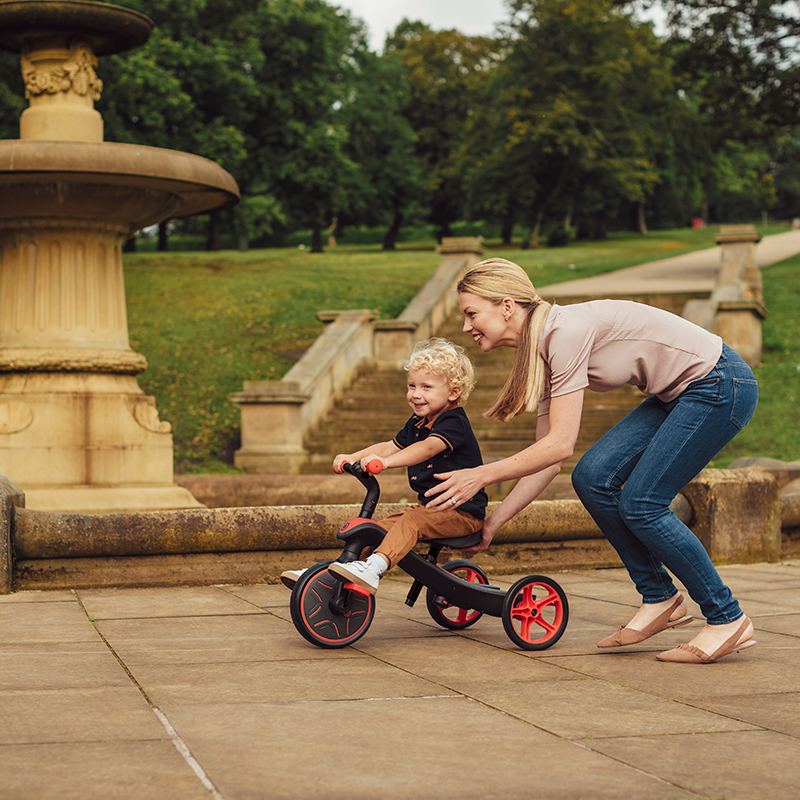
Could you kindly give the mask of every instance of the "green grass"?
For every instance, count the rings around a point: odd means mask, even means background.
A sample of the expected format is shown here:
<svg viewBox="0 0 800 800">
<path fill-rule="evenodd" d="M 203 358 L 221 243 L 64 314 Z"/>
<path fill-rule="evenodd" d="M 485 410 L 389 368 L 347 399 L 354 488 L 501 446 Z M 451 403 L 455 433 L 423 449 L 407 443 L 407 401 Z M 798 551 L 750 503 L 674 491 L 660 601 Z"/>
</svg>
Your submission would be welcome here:
<svg viewBox="0 0 800 800">
<path fill-rule="evenodd" d="M 762 327 L 763 344 L 762 364 L 754 370 L 759 383 L 759 404 L 753 419 L 736 438 L 711 464 L 715 467 L 727 467 L 735 458 L 757 456 L 792 461 L 800 459 L 800 429 L 798 409 L 800 402 L 800 325 L 798 321 L 798 299 L 800 295 L 800 256 L 796 256 L 762 270 L 764 285 L 764 302 L 769 314 Z"/>
<path fill-rule="evenodd" d="M 316 255 L 294 248 L 249 251 L 138 253 L 124 255 L 130 338 L 133 349 L 147 357 L 149 367 L 138 379 L 145 393 L 155 396 L 161 419 L 173 423 L 176 473 L 233 471 L 232 454 L 239 441 L 240 413 L 227 396 L 242 389 L 244 380 L 279 380 L 323 330 L 315 312 L 325 309 L 373 308 L 383 319 L 396 317 L 440 264 L 432 243 L 408 243 L 387 254 L 374 245 L 346 245 Z M 563 248 L 501 249 L 499 241 L 486 241 L 490 254 L 512 259 L 531 272 L 535 284 L 542 285 L 598 274 L 714 245 L 715 227 L 697 231 L 686 229 L 639 234 L 612 234 L 608 241 L 579 243 Z M 785 227 L 758 228 L 765 234 L 787 231 Z M 755 419 L 736 443 L 759 427 Z M 775 310 L 766 325 L 776 323 L 780 315 Z M 767 455 L 748 446 L 746 455 Z M 779 424 L 775 439 L 780 439 L 786 422 Z M 763 401 L 759 413 L 767 418 L 763 410 L 771 403 Z"/>
</svg>

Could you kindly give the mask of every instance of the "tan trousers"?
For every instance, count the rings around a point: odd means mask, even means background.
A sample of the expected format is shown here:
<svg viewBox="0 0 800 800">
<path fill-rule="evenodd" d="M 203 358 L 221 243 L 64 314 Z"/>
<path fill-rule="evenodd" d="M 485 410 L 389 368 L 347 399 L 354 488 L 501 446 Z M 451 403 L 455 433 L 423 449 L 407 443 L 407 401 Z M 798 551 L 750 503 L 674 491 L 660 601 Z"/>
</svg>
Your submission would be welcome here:
<svg viewBox="0 0 800 800">
<path fill-rule="evenodd" d="M 383 542 L 374 550 L 389 560 L 390 568 L 394 567 L 420 541 L 435 539 L 463 537 L 480 530 L 483 525 L 483 521 L 466 512 L 458 510 L 433 511 L 418 503 L 401 512 L 393 514 L 378 523 L 388 530 Z M 362 560 L 366 556 L 362 552 Z"/>
</svg>

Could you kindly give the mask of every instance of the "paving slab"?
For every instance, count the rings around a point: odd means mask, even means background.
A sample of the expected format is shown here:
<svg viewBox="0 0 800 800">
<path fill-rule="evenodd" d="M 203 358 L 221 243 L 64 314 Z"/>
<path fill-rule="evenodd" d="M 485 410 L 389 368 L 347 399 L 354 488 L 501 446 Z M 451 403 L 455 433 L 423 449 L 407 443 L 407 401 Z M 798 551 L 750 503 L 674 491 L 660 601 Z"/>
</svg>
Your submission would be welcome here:
<svg viewBox="0 0 800 800">
<path fill-rule="evenodd" d="M 555 576 L 567 591 L 572 612 L 565 636 L 548 651 L 520 651 L 505 634 L 501 620 L 485 616 L 464 632 L 445 631 L 430 618 L 423 601 L 406 607 L 407 579 L 383 581 L 372 626 L 351 648 L 322 650 L 303 639 L 291 623 L 288 591 L 281 585 L 188 587 L 17 594 L 0 601 L 0 798 L 152 798 L 235 800 L 250 798 L 526 798 L 624 798 L 632 800 L 762 800 L 796 796 L 800 707 L 800 588 L 793 567 L 766 564 L 719 568 L 755 620 L 758 648 L 706 666 L 661 664 L 654 654 L 692 637 L 703 620 L 628 648 L 600 652 L 595 643 L 628 619 L 637 601 L 624 570 L 572 571 Z M 508 588 L 520 575 L 491 576 L 494 584 Z"/>
<path fill-rule="evenodd" d="M 168 735 L 137 688 L 129 680 L 125 686 L 100 686 L 80 689 L 66 688 L 46 690 L 0 691 L 0 746 L 19 744 L 113 741 L 168 740 Z"/>
<path fill-rule="evenodd" d="M 747 731 L 714 734 L 640 737 L 590 742 L 592 749 L 618 759 L 621 763 L 648 771 L 655 771 L 671 782 L 702 797 L 729 800 L 747 800 L 761 798 L 772 800 L 796 800 L 800 783 L 800 761 L 797 757 L 797 741 L 769 731 Z"/>
<path fill-rule="evenodd" d="M 170 741 L 147 741 L 113 742 L 86 742 L 3 746 L 2 751 L 3 760 L 0 770 L 3 797 L 15 800 L 138 800 L 142 798 L 168 798 L 172 800 L 208 800 L 210 793 Z"/>
<path fill-rule="evenodd" d="M 602 757 L 582 746 L 557 738 L 519 719 L 464 697 L 377 700 L 369 703 L 313 703 L 280 707 L 249 705 L 246 714 L 228 714 L 226 707 L 206 706 L 180 707 L 169 712 L 179 731 L 187 730 L 186 741 L 224 797 L 402 799 L 411 798 L 472 800 L 543 797 L 552 798 L 682 798 L 688 795 L 658 778 Z"/>
<path fill-rule="evenodd" d="M 210 615 L 259 614 L 262 609 L 218 587 L 176 587 L 172 588 L 118 589 L 104 589 L 78 590 L 76 593 L 92 619 L 115 619 L 135 617 L 175 617 L 189 614 L 193 616 Z"/>
</svg>

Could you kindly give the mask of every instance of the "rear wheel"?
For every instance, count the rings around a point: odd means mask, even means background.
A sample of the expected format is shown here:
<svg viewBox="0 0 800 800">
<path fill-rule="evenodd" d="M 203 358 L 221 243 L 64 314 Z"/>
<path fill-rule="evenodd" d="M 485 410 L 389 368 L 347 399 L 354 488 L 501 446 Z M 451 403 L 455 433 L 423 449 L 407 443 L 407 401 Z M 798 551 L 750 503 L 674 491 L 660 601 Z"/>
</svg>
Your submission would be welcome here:
<svg viewBox="0 0 800 800">
<path fill-rule="evenodd" d="M 371 595 L 365 595 L 347 589 L 343 583 L 332 576 L 326 568 L 333 562 L 321 562 L 308 569 L 295 584 L 290 601 L 291 618 L 299 633 L 311 643 L 323 648 L 338 648 L 347 646 L 355 642 L 368 630 L 375 613 L 375 598 Z"/>
<path fill-rule="evenodd" d="M 460 630 L 469 627 L 475 623 L 483 616 L 483 612 L 470 609 L 463 609 L 450 604 L 446 597 L 437 594 L 429 588 L 426 594 L 426 603 L 429 613 L 434 621 L 443 627 L 453 630 Z M 487 585 L 489 581 L 485 573 L 475 564 L 466 560 L 455 560 L 444 564 L 441 568 L 468 582 Z"/>
<path fill-rule="evenodd" d="M 505 630 L 510 639 L 519 647 L 526 650 L 541 650 L 549 648 L 559 640 L 566 629 L 569 613 L 567 597 L 560 585 L 551 579 L 544 576 L 534 575 L 523 578 L 515 583 L 507 593 L 502 610 L 502 619 Z"/>
</svg>

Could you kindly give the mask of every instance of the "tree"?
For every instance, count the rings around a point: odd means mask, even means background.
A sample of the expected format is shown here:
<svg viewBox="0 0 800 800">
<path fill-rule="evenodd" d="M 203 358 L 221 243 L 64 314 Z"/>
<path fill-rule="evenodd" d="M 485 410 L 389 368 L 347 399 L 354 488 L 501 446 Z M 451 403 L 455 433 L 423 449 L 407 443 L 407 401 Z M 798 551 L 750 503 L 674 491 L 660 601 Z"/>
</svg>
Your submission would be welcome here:
<svg viewBox="0 0 800 800">
<path fill-rule="evenodd" d="M 352 161 L 358 165 L 358 185 L 353 188 L 353 201 L 349 220 L 347 215 L 338 221 L 343 228 L 350 220 L 369 225 L 387 225 L 383 243 L 383 250 L 393 250 L 401 227 L 420 199 L 423 187 L 422 173 L 415 152 L 417 138 L 408 121 L 402 114 L 402 105 L 408 101 L 409 88 L 404 69 L 398 57 L 392 53 L 382 56 L 363 50 L 359 53 L 359 69 L 354 77 L 350 93 L 340 113 L 349 136 L 344 149 Z"/>
<path fill-rule="evenodd" d="M 386 42 L 386 53 L 397 53 L 405 68 L 410 88 L 410 96 L 404 108 L 404 114 L 417 137 L 416 152 L 427 179 L 429 217 L 436 227 L 438 238 L 449 235 L 451 223 L 463 217 L 464 207 L 463 175 L 461 153 L 466 140 L 469 121 L 480 103 L 499 57 L 498 42 L 488 37 L 469 37 L 453 30 L 435 32 L 423 23 L 404 20 Z"/>
<path fill-rule="evenodd" d="M 20 58 L 18 54 L 0 51 L 0 139 L 19 139 L 19 119 L 27 104 L 25 100 L 25 90 L 21 72 Z"/>
<path fill-rule="evenodd" d="M 694 147 L 704 155 L 698 162 L 703 189 L 702 216 L 708 221 L 718 176 L 726 170 L 722 162 L 737 145 L 774 149 L 768 143 L 783 130 L 794 126 L 800 106 L 800 67 L 798 61 L 800 23 L 790 4 L 763 0 L 664 0 L 670 28 L 669 46 L 680 91 L 695 115 Z M 768 160 L 762 160 L 764 171 L 760 179 L 760 192 L 769 182 L 765 177 L 770 168 Z M 740 165 L 749 171 L 753 163 Z"/>
<path fill-rule="evenodd" d="M 583 204 L 596 206 L 599 236 L 605 233 L 605 209 L 620 198 L 630 203 L 644 204 L 659 180 L 653 158 L 658 145 L 652 124 L 664 107 L 664 99 L 670 87 L 670 74 L 651 26 L 640 23 L 609 0 L 511 0 L 513 15 L 508 27 L 508 53 L 494 87 L 497 127 L 503 131 L 492 160 L 504 165 L 512 194 L 517 197 L 530 231 L 528 242 L 535 247 L 545 215 L 558 213 L 565 217 Z"/>
<path fill-rule="evenodd" d="M 328 225 L 332 214 L 349 203 L 346 187 L 353 184 L 356 167 L 343 151 L 347 138 L 336 113 L 347 94 L 356 51 L 366 48 L 363 27 L 323 0 L 152 0 L 122 0 L 124 4 L 152 16 L 157 28 L 147 45 L 134 53 L 114 58 L 114 91 L 103 111 L 109 132 L 118 140 L 172 147 L 210 157 L 234 174 L 244 198 L 233 216 L 240 242 L 271 231 L 277 224 L 307 225 L 315 229 L 315 250 L 321 247 L 320 228 Z"/>
</svg>

